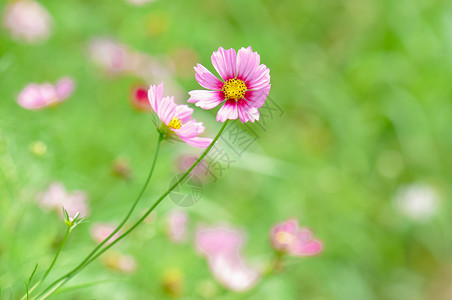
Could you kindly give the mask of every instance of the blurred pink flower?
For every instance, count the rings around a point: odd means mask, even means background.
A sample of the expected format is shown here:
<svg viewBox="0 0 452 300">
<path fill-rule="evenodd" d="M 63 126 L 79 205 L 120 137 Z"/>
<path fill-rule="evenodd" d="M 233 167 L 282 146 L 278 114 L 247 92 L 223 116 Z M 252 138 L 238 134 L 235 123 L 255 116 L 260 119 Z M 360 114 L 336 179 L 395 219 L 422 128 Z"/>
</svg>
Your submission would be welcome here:
<svg viewBox="0 0 452 300">
<path fill-rule="evenodd" d="M 91 228 L 91 235 L 94 241 L 98 243 L 100 243 L 112 233 L 116 227 L 112 225 L 104 223 L 95 223 Z M 115 240 L 119 237 L 119 233 L 115 233 L 111 239 L 106 243 L 109 244 Z"/>
<path fill-rule="evenodd" d="M 294 256 L 306 256 L 318 254 L 322 251 L 323 245 L 321 241 L 312 238 L 312 234 L 310 230 L 306 228 L 298 228 L 298 221 L 294 219 L 291 219 L 287 221 L 278 224 L 272 227 L 270 236 L 273 247 L 279 251 L 286 252 Z"/>
<path fill-rule="evenodd" d="M 72 193 L 68 193 L 65 188 L 63 184 L 59 182 L 53 182 L 46 191 L 38 195 L 37 200 L 41 207 L 45 209 L 49 209 L 56 210 L 63 216 L 62 209 L 63 207 L 67 210 L 68 214 L 71 218 L 75 216 L 79 212 L 81 217 L 85 217 L 89 215 L 89 211 L 87 201 L 87 197 L 85 193 L 81 191 L 73 191 Z"/>
<path fill-rule="evenodd" d="M 243 242 L 244 238 L 242 234 L 238 231 L 234 229 L 225 227 L 215 227 L 211 228 L 208 228 L 197 230 L 196 235 L 196 246 L 199 252 L 208 257 L 211 258 L 218 256 L 224 256 L 235 255 L 239 250 Z"/>
<path fill-rule="evenodd" d="M 227 288 L 233 291 L 240 292 L 247 291 L 257 284 L 261 275 L 257 270 L 245 264 L 242 257 L 239 254 L 234 256 L 218 256 L 208 260 L 209 268 L 216 279 Z"/>
<path fill-rule="evenodd" d="M 134 272 L 136 270 L 137 266 L 136 260 L 135 260 L 133 256 L 129 255 L 122 254 L 117 252 L 107 252 L 106 254 L 101 257 L 101 262 L 107 267 L 113 270 L 118 271 L 129 274 Z"/>
<path fill-rule="evenodd" d="M 243 242 L 243 235 L 235 229 L 222 227 L 214 227 L 198 230 L 196 234 L 196 244 L 197 250 L 207 258 L 209 268 L 216 279 L 228 289 L 239 292 L 248 290 L 254 286 L 258 281 L 260 277 L 260 272 L 245 263 L 241 252 L 241 246 Z"/>
<path fill-rule="evenodd" d="M 119 73 L 127 71 L 130 67 L 128 63 L 130 54 L 129 55 L 129 50 L 127 47 L 116 42 L 112 39 L 106 38 L 95 38 L 90 42 L 89 47 L 89 53 L 94 62 L 104 68 L 108 71 L 114 73 Z"/>
<path fill-rule="evenodd" d="M 59 80 L 55 85 L 48 83 L 39 84 L 31 83 L 26 86 L 19 94 L 17 100 L 19 105 L 26 109 L 31 110 L 38 110 L 50 106 L 55 105 L 63 101 L 69 97 L 72 93 L 75 85 L 74 80 L 68 77 L 64 77 Z"/>
<path fill-rule="evenodd" d="M 134 5 L 141 6 L 148 3 L 156 1 L 157 0 L 126 0 L 126 2 L 127 2 Z"/>
<path fill-rule="evenodd" d="M 258 108 L 262 107 L 268 95 L 270 88 L 270 70 L 264 64 L 260 64 L 260 57 L 257 52 L 253 52 L 251 47 L 246 48 L 242 48 L 236 53 L 235 49 L 230 49 L 226 50 L 221 47 L 211 55 L 212 64 L 221 77 L 223 81 L 220 80 L 201 64 L 194 68 L 196 73 L 195 77 L 199 84 L 209 90 L 194 90 L 189 92 L 190 96 L 188 102 L 205 109 L 211 109 L 224 102 L 217 115 L 217 121 L 224 122 L 228 119 L 235 119 L 239 118 L 241 122 L 245 123 L 249 121 L 253 122 L 259 119 L 259 113 Z"/>
<path fill-rule="evenodd" d="M 196 120 L 190 118 L 194 110 L 186 105 L 177 105 L 174 101 L 174 97 L 168 97 L 170 96 L 163 97 L 163 82 L 157 86 L 151 85 L 148 92 L 148 96 L 151 107 L 163 123 L 165 128 L 165 134 L 169 136 L 173 133 L 176 133 L 182 141 L 192 146 L 202 148 L 208 147 L 212 141 L 212 138 L 198 137 L 205 129 L 201 122 L 196 122 Z"/>
<path fill-rule="evenodd" d="M 184 211 L 175 209 L 170 212 L 167 217 L 167 224 L 168 232 L 170 239 L 174 242 L 179 243 L 185 241 L 187 233 L 188 218 L 188 214 Z"/>
<path fill-rule="evenodd" d="M 10 31 L 13 37 L 19 40 L 24 40 L 31 43 L 44 40 L 48 38 L 50 34 L 52 18 L 45 8 L 35 1 L 31 0 L 19 0 L 17 1 L 13 1 L 5 6 L 3 23 L 4 27 Z"/>
<path fill-rule="evenodd" d="M 149 102 L 148 96 L 148 92 L 146 88 L 141 86 L 134 86 L 132 90 L 132 94 L 130 98 L 131 100 L 131 104 L 136 110 L 145 112 L 150 111 L 152 111 L 152 109 Z"/>
<path fill-rule="evenodd" d="M 208 161 L 204 160 L 200 160 L 202 161 L 192 170 L 190 174 L 194 176 L 198 179 L 203 183 L 213 180 L 216 177 L 212 173 L 211 166 Z M 178 172 L 184 172 L 188 170 L 199 157 L 194 154 L 190 154 L 184 153 L 179 155 L 175 163 L 176 168 Z"/>
</svg>

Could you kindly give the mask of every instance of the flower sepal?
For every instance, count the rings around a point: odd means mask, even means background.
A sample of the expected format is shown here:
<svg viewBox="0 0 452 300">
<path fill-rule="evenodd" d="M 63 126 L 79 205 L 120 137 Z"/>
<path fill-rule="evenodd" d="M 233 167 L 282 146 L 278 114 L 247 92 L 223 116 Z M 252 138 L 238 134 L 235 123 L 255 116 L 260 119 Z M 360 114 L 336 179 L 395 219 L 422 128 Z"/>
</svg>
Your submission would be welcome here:
<svg viewBox="0 0 452 300">
<path fill-rule="evenodd" d="M 80 217 L 80 213 L 78 211 L 76 214 L 73 218 L 70 217 L 66 209 L 63 206 L 62 210 L 63 210 L 64 221 L 67 226 L 68 226 L 69 230 L 73 230 L 76 226 L 82 223 L 87 218 L 83 217 Z"/>
</svg>

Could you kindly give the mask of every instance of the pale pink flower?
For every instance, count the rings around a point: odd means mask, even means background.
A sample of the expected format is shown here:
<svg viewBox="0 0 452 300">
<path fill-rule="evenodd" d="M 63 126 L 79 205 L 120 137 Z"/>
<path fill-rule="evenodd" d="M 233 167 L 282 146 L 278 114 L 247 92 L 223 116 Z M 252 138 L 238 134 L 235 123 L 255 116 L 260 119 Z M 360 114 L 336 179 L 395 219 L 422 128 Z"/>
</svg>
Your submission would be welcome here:
<svg viewBox="0 0 452 300">
<path fill-rule="evenodd" d="M 306 228 L 299 228 L 298 221 L 294 219 L 289 220 L 278 224 L 272 227 L 270 236 L 273 247 L 279 251 L 286 252 L 294 256 L 308 256 L 318 254 L 322 251 L 323 245 L 321 241 L 313 239 L 311 231 Z"/>
<path fill-rule="evenodd" d="M 96 38 L 91 40 L 89 46 L 89 53 L 92 59 L 99 65 L 108 71 L 112 73 L 120 73 L 130 71 L 130 61 L 131 51 L 127 47 L 123 45 L 118 43 L 112 39 L 106 38 Z"/>
<path fill-rule="evenodd" d="M 217 51 L 212 54 L 211 59 L 213 66 L 221 77 L 223 81 L 220 80 L 206 68 L 199 63 L 195 69 L 195 75 L 196 79 L 200 85 L 209 90 L 196 90 L 189 92 L 191 97 L 188 102 L 205 109 L 211 109 L 223 103 L 217 115 L 217 121 L 224 122 L 228 119 L 235 119 L 239 118 L 241 122 L 245 122 L 259 120 L 259 113 L 258 109 L 262 107 L 268 95 L 270 88 L 270 70 L 264 64 L 260 64 L 260 57 L 257 52 L 253 52 L 251 47 L 246 48 L 242 48 L 236 53 L 235 49 L 230 49 L 226 50 L 221 47 Z"/>
<path fill-rule="evenodd" d="M 49 37 L 51 29 L 52 18 L 45 8 L 35 1 L 31 0 L 20 0 L 16 1 L 13 1 L 6 5 L 5 10 L 3 23 L 4 27 L 10 31 L 13 37 L 19 40 L 24 40 L 31 43 L 44 40 Z"/>
<path fill-rule="evenodd" d="M 116 227 L 112 225 L 105 223 L 95 223 L 91 228 L 91 235 L 94 241 L 98 243 L 100 243 L 106 239 L 115 229 Z M 118 232 L 113 235 L 113 237 L 106 243 L 109 244 L 118 238 L 119 236 Z"/>
<path fill-rule="evenodd" d="M 244 239 L 243 234 L 235 229 L 224 227 L 214 227 L 210 228 L 200 229 L 196 231 L 196 246 L 198 250 L 204 255 L 211 258 L 221 255 L 225 256 L 234 255 L 238 252 L 242 244 Z"/>
<path fill-rule="evenodd" d="M 70 193 L 67 192 L 63 184 L 59 182 L 53 182 L 46 191 L 38 195 L 37 199 L 39 204 L 42 208 L 46 209 L 57 210 L 63 217 L 62 208 L 66 209 L 70 217 L 74 217 L 79 212 L 81 217 L 85 217 L 89 215 L 89 210 L 87 202 L 87 197 L 85 193 L 81 191 L 74 191 Z"/>
<path fill-rule="evenodd" d="M 129 3 L 137 6 L 141 6 L 148 3 L 156 1 L 157 0 L 125 0 Z"/>
<path fill-rule="evenodd" d="M 149 102 L 147 89 L 141 86 L 134 86 L 132 90 L 132 94 L 130 98 L 131 105 L 137 110 L 143 112 L 152 111 L 152 109 Z"/>
<path fill-rule="evenodd" d="M 137 266 L 136 260 L 133 256 L 129 255 L 122 254 L 118 252 L 109 252 L 107 253 L 101 257 L 101 262 L 107 267 L 113 270 L 118 271 L 129 274 L 134 272 L 136 270 Z"/>
<path fill-rule="evenodd" d="M 75 85 L 74 80 L 68 77 L 63 77 L 54 85 L 47 83 L 40 84 L 32 83 L 28 84 L 19 94 L 17 100 L 19 105 L 26 109 L 31 110 L 38 110 L 46 107 L 55 105 L 63 101 L 69 97 L 72 93 L 74 89 Z"/>
<path fill-rule="evenodd" d="M 240 255 L 233 256 L 218 256 L 208 260 L 209 268 L 216 279 L 224 286 L 232 291 L 241 292 L 247 291 L 256 285 L 260 278 L 261 274 L 258 270 L 252 267 L 248 266 Z"/>
<path fill-rule="evenodd" d="M 198 230 L 196 234 L 196 247 L 199 252 L 207 258 L 209 268 L 216 279 L 228 289 L 239 292 L 249 290 L 258 282 L 261 275 L 258 270 L 247 265 L 244 261 L 241 251 L 241 247 L 244 239 L 242 234 L 235 229 L 223 227 L 214 227 Z"/>
<path fill-rule="evenodd" d="M 148 91 L 148 96 L 151 107 L 158 116 L 164 125 L 165 135 L 169 136 L 173 133 L 177 134 L 182 141 L 192 146 L 202 148 L 208 147 L 212 141 L 212 138 L 198 137 L 199 134 L 203 133 L 205 128 L 202 124 L 202 122 L 196 122 L 196 120 L 191 118 L 193 111 L 194 110 L 186 105 L 177 105 L 174 101 L 174 97 L 168 97 L 170 96 L 163 97 L 163 82 L 157 86 L 151 85 Z"/>
<path fill-rule="evenodd" d="M 178 243 L 185 241 L 187 233 L 188 219 L 188 215 L 185 211 L 176 209 L 170 212 L 167 217 L 167 227 L 169 236 L 172 241 Z"/>
</svg>

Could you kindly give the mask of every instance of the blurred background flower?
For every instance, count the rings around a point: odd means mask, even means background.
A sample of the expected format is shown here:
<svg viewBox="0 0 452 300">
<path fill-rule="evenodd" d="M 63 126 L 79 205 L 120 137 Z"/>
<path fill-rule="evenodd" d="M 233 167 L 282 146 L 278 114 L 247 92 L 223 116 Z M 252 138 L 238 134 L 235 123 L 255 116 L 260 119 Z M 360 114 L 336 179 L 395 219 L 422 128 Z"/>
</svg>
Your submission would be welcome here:
<svg viewBox="0 0 452 300">
<path fill-rule="evenodd" d="M 198 198 L 182 209 L 190 216 L 184 244 L 169 242 L 167 214 L 177 207 L 169 197 L 135 232 L 113 247 L 116 252 L 133 256 L 138 267 L 129 276 L 97 260 L 66 287 L 100 281 L 104 283 L 58 293 L 54 299 L 174 299 L 162 286 L 165 271 L 173 268 L 181 273 L 168 283 L 180 298 L 233 300 L 296 299 L 395 299 L 451 299 L 452 261 L 450 220 L 452 216 L 451 198 L 452 142 L 450 136 L 452 59 L 446 54 L 452 52 L 452 12 L 449 1 L 388 1 L 366 0 L 313 1 L 225 1 L 199 0 L 178 2 L 154 1 L 137 6 L 125 1 L 50 0 L 46 1 L 0 1 L 0 187 L 0 280 L 3 299 L 18 299 L 24 294 L 24 284 L 37 262 L 37 277 L 53 256 L 64 236 L 64 222 L 41 210 L 61 210 L 62 199 L 81 188 L 91 201 L 82 202 L 90 217 L 73 231 L 54 269 L 54 275 L 66 273 L 94 244 L 90 231 L 94 224 L 104 221 L 119 222 L 139 192 L 151 166 L 156 137 L 152 113 L 137 113 L 131 105 L 131 88 L 164 82 L 166 94 L 175 96 L 176 104 L 187 104 L 189 90 L 199 89 L 194 68 L 198 63 L 211 66 L 211 56 L 220 46 L 228 50 L 251 46 L 271 72 L 271 91 L 260 111 L 259 123 L 233 123 L 195 172 L 203 186 L 195 185 Z M 189 241 L 193 240 L 191 224 L 235 224 L 247 232 L 248 242 L 239 249 L 243 264 L 223 261 L 230 273 L 242 273 L 253 284 L 254 270 L 265 272 L 251 289 L 239 296 L 213 276 L 206 255 L 197 255 Z M 309 226 L 313 233 L 309 240 L 320 241 L 326 246 L 320 256 L 303 258 L 285 255 L 278 273 L 265 273 L 276 254 L 269 239 L 269 229 L 290 216 L 300 221 L 300 226 Z M 203 150 L 180 143 L 163 143 L 151 183 L 131 219 L 138 218 L 170 184 L 172 179 L 191 164 Z M 36 84 L 28 99 L 48 103 L 42 95 L 42 83 L 50 82 L 50 99 L 56 99 L 55 82 L 67 73 L 77 85 L 69 100 L 55 109 L 42 108 L 38 113 L 18 106 L 18 95 L 32 82 Z M 203 110 L 190 103 L 194 117 L 206 126 L 205 135 L 213 138 L 220 126 L 214 121 L 219 108 Z M 36 203 L 37 190 L 44 192 L 55 178 L 63 180 L 65 187 L 51 206 Z M 189 183 L 178 191 L 182 198 L 196 190 Z"/>
<path fill-rule="evenodd" d="M 395 204 L 399 212 L 414 221 L 422 223 L 430 220 L 437 214 L 440 207 L 440 199 L 438 191 L 432 185 L 418 182 L 402 186 L 397 191 L 395 197 Z"/>
<path fill-rule="evenodd" d="M 17 100 L 19 105 L 26 109 L 31 110 L 38 110 L 49 106 L 53 106 L 65 100 L 73 93 L 75 86 L 74 80 L 68 77 L 64 77 L 57 81 L 55 85 L 48 83 L 39 84 L 31 83 L 26 86 L 20 93 Z"/>
<path fill-rule="evenodd" d="M 19 0 L 15 1 L 10 1 L 4 9 L 3 25 L 11 34 L 16 40 L 32 43 L 46 40 L 51 34 L 52 17 L 42 5 L 33 0 Z"/>
<path fill-rule="evenodd" d="M 67 192 L 63 184 L 59 182 L 54 182 L 49 185 L 47 190 L 39 194 L 37 197 L 38 204 L 44 209 L 60 211 L 60 215 L 63 216 L 62 208 L 64 207 L 68 213 L 69 217 L 73 218 L 78 212 L 81 217 L 85 217 L 89 215 L 89 209 L 87 201 L 87 195 L 81 191 L 77 191 Z"/>
</svg>

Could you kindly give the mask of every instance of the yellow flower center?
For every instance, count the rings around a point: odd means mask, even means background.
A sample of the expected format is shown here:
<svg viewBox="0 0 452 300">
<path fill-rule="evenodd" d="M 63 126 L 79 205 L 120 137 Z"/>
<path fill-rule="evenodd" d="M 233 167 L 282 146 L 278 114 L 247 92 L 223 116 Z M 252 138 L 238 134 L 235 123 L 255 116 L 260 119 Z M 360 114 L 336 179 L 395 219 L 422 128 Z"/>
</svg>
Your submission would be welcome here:
<svg viewBox="0 0 452 300">
<path fill-rule="evenodd" d="M 276 241 L 280 244 L 284 244 L 290 246 L 295 243 L 296 239 L 296 237 L 292 234 L 282 231 L 280 232 L 278 232 L 275 237 Z"/>
<path fill-rule="evenodd" d="M 176 117 L 175 117 L 169 122 L 168 127 L 175 129 L 177 129 L 181 128 L 182 124 L 180 120 Z"/>
<path fill-rule="evenodd" d="M 228 79 L 223 86 L 222 90 L 224 93 L 226 98 L 229 99 L 233 99 L 237 101 L 242 98 L 244 97 L 245 93 L 247 90 L 247 88 L 245 84 L 242 80 L 238 79 Z"/>
</svg>

